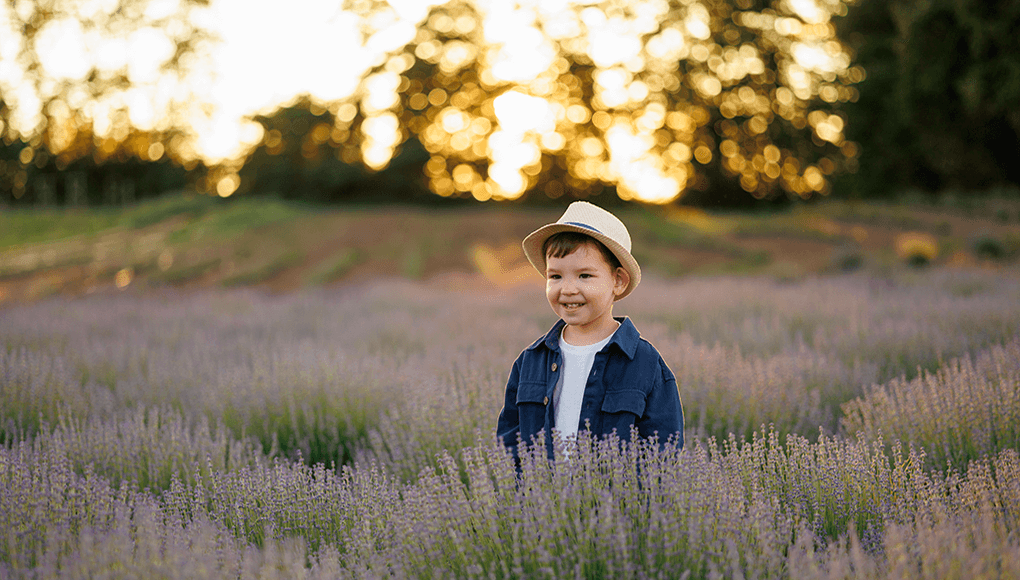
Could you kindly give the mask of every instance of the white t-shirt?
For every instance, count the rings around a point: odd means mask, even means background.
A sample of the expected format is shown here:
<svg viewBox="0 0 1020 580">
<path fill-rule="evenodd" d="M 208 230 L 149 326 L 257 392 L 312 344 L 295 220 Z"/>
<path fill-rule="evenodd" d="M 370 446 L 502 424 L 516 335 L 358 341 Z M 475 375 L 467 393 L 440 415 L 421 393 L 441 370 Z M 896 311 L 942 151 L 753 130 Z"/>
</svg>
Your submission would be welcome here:
<svg viewBox="0 0 1020 580">
<path fill-rule="evenodd" d="M 561 368 L 553 398 L 555 417 L 554 429 L 568 437 L 574 437 L 578 430 L 582 403 L 586 384 L 596 355 L 612 338 L 613 334 L 597 343 L 584 346 L 577 346 L 566 343 L 561 332 L 559 343 L 563 357 Z"/>
</svg>

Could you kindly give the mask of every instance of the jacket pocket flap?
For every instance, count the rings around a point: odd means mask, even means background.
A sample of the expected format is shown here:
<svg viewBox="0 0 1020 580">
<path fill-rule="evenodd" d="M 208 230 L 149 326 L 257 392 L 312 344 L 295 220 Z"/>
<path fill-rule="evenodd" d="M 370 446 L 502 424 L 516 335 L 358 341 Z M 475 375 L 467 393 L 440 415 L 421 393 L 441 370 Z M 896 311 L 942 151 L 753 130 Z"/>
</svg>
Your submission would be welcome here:
<svg viewBox="0 0 1020 580">
<path fill-rule="evenodd" d="M 528 403 L 546 404 L 546 387 L 544 383 L 536 382 L 521 382 L 518 387 L 517 398 L 517 404 Z"/>
<path fill-rule="evenodd" d="M 642 416 L 644 411 L 646 402 L 645 393 L 639 390 L 623 390 L 619 391 L 607 391 L 601 409 L 604 412 L 611 413 L 628 412 L 640 417 Z"/>
</svg>

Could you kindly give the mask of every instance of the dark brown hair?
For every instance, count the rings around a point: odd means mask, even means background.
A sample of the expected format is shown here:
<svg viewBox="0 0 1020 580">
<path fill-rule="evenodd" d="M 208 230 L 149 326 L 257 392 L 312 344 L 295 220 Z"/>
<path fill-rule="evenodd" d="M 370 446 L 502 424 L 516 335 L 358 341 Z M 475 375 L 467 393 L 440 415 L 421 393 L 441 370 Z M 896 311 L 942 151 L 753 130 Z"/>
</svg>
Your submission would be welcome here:
<svg viewBox="0 0 1020 580">
<path fill-rule="evenodd" d="M 597 247 L 605 260 L 609 265 L 612 272 L 622 266 L 618 258 L 601 242 L 595 238 L 586 234 L 570 231 L 553 234 L 543 243 L 543 252 L 547 259 L 551 257 L 561 258 L 574 252 L 582 245 L 590 243 Z"/>
</svg>

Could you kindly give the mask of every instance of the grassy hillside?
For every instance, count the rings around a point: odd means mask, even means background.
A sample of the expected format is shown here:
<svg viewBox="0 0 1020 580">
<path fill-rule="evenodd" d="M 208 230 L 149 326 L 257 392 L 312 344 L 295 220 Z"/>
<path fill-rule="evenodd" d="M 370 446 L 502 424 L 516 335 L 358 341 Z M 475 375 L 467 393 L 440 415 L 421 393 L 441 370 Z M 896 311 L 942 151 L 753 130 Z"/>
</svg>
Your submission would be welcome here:
<svg viewBox="0 0 1020 580">
<path fill-rule="evenodd" d="M 126 208 L 7 210 L 0 213 L 0 302 L 30 300 L 57 293 L 78 294 L 111 287 L 192 287 L 261 285 L 276 291 L 382 276 L 428 278 L 453 273 L 506 285 L 540 281 L 520 252 L 520 240 L 536 227 L 557 219 L 562 210 L 490 205 L 450 209 L 391 206 L 350 207 L 312 206 L 271 199 L 219 199 L 182 193 Z M 969 205 L 958 201 L 939 204 L 862 204 L 830 202 L 765 213 L 707 213 L 699 210 L 633 207 L 618 212 L 632 232 L 636 255 L 646 270 L 667 277 L 725 272 L 767 274 L 782 279 L 860 268 L 884 270 L 910 264 L 961 264 L 1012 265 L 1020 247 L 1020 201 L 993 200 Z"/>
</svg>

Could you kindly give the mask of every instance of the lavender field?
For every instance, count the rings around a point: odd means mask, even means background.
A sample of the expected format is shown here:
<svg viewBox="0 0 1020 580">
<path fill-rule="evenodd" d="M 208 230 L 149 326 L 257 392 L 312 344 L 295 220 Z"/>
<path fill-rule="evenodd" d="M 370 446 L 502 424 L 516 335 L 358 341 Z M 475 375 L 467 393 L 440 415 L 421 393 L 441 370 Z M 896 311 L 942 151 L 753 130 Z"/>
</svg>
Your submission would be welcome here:
<svg viewBox="0 0 1020 580">
<path fill-rule="evenodd" d="M 1020 279 L 1015 272 L 934 269 L 815 277 L 783 282 L 761 277 L 701 277 L 666 281 L 649 276 L 616 310 L 630 317 L 676 373 L 686 414 L 687 446 L 683 452 L 583 439 L 568 459 L 524 454 L 520 474 L 493 434 L 507 373 L 516 355 L 555 322 L 540 288 L 462 288 L 396 279 L 274 296 L 253 290 L 98 294 L 73 300 L 51 299 L 0 310 L 0 578 L 828 578 L 1019 578 L 1020 561 Z"/>
</svg>

